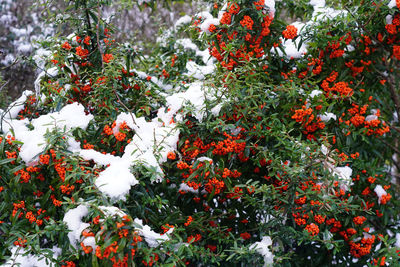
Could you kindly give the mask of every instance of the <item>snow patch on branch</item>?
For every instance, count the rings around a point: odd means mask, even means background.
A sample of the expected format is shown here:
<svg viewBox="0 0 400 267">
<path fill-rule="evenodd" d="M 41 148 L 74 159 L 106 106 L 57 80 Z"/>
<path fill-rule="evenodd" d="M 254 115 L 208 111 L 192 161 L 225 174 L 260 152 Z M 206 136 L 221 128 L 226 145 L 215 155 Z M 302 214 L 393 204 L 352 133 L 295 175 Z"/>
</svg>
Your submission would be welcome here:
<svg viewBox="0 0 400 267">
<path fill-rule="evenodd" d="M 85 129 L 89 123 L 93 118 L 93 115 L 86 115 L 83 106 L 77 103 L 73 103 L 63 107 L 59 112 L 55 112 L 40 116 L 39 118 L 34 119 L 30 122 L 26 119 L 22 120 L 8 119 L 10 120 L 4 119 L 1 123 L 1 127 L 6 134 L 9 133 L 13 129 L 15 133 L 15 138 L 23 143 L 19 155 L 25 163 L 30 164 L 35 161 L 38 155 L 44 151 L 47 143 L 45 135 L 57 128 L 67 132 L 74 128 L 80 128 Z M 74 117 L 70 115 L 74 113 Z"/>
<path fill-rule="evenodd" d="M 248 248 L 250 249 L 254 249 L 260 254 L 264 257 L 264 267 L 272 266 L 273 264 L 273 260 L 274 256 L 268 247 L 272 245 L 272 241 L 270 237 L 268 236 L 264 236 L 260 242 L 257 242 L 253 244 Z"/>
<path fill-rule="evenodd" d="M 88 215 L 89 211 L 87 207 L 84 205 L 79 205 L 79 206 L 73 209 L 68 210 L 65 214 L 63 220 L 67 225 L 67 226 L 70 231 L 68 234 L 68 237 L 71 244 L 74 248 L 77 248 L 77 244 L 79 243 L 81 239 L 81 235 L 82 231 L 90 227 L 90 224 L 82 221 L 83 218 Z"/>
<path fill-rule="evenodd" d="M 11 267 L 15 266 L 24 267 L 41 267 L 54 266 L 54 263 L 50 262 L 48 256 L 47 258 L 44 254 L 36 255 L 30 254 L 26 254 L 28 250 L 26 248 L 18 247 L 13 247 L 11 250 L 11 258 L 4 264 L 0 266 L 5 267 Z M 54 246 L 51 250 L 53 253 L 52 259 L 56 260 L 61 253 L 62 252 L 60 248 Z"/>
<path fill-rule="evenodd" d="M 112 201 L 124 200 L 131 187 L 138 184 L 138 180 L 131 172 L 131 168 L 135 166 L 142 165 L 153 171 L 156 179 L 152 182 L 158 182 L 162 180 L 165 175 L 159 165 L 167 161 L 167 156 L 168 152 L 176 150 L 180 132 L 175 123 L 183 120 L 183 114 L 177 113 L 184 107 L 188 107 L 193 116 L 202 121 L 206 114 L 206 108 L 205 103 L 207 99 L 216 99 L 209 90 L 212 90 L 201 83 L 197 82 L 188 85 L 187 91 L 176 93 L 166 97 L 166 106 L 159 109 L 157 113 L 157 117 L 151 121 L 147 121 L 142 117 L 137 118 L 134 114 L 123 113 L 119 114 L 116 120 L 116 126 L 124 122 L 135 132 L 130 143 L 125 147 L 124 154 L 120 157 L 101 153 L 92 149 L 88 150 L 82 150 L 79 145 L 72 149 L 73 152 L 77 153 L 86 160 L 92 160 L 100 165 L 107 166 L 105 170 L 101 172 L 95 182 L 95 184 L 102 193 L 110 197 Z M 212 109 L 213 113 L 218 114 L 221 106 L 217 106 Z"/>
</svg>

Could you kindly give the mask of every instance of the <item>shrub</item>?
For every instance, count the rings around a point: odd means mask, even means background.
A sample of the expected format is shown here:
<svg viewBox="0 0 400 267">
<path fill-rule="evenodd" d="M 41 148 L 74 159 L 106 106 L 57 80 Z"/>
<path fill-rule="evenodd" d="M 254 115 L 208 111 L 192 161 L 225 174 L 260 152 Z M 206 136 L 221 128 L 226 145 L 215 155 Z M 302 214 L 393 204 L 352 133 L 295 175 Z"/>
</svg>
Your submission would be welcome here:
<svg viewBox="0 0 400 267">
<path fill-rule="evenodd" d="M 59 35 L 44 43 L 53 55 L 37 80 L 35 93 L 27 92 L 1 114 L 0 163 L 1 190 L 0 223 L 1 259 L 6 266 L 14 263 L 71 266 L 186 266 L 210 265 L 259 266 L 353 266 L 398 264 L 398 255 L 397 146 L 399 101 L 397 91 L 399 6 L 394 2 L 373 1 L 370 5 L 358 0 L 326 7 L 325 1 L 229 1 L 225 3 L 210 3 L 209 11 L 181 18 L 173 28 L 163 33 L 149 56 L 130 44 L 119 44 L 112 39 L 114 28 L 103 20 L 101 5 L 108 5 L 109 1 L 70 1 L 67 11 L 74 13 L 65 20 L 76 29 L 72 36 Z M 304 21 L 288 24 L 283 18 L 289 14 L 295 19 L 304 14 Z M 144 1 L 155 7 L 155 1 Z"/>
</svg>

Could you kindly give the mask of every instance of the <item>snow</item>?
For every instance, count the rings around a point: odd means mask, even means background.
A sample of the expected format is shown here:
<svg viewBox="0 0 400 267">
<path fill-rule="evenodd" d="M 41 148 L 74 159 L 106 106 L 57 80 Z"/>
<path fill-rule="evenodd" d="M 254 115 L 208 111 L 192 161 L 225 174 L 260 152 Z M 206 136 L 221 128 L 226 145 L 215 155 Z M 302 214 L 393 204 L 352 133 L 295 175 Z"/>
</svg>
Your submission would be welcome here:
<svg viewBox="0 0 400 267">
<path fill-rule="evenodd" d="M 327 147 L 326 146 L 322 144 L 321 147 L 321 152 L 325 155 L 327 155 L 329 151 Z"/>
<path fill-rule="evenodd" d="M 316 7 L 325 7 L 326 3 L 325 4 L 325 0 L 312 0 L 308 3 L 311 5 L 315 8 Z"/>
<path fill-rule="evenodd" d="M 9 65 L 15 61 L 15 59 L 14 55 L 10 54 L 7 54 L 4 59 L 0 61 L 0 63 L 7 66 L 8 65 Z"/>
<path fill-rule="evenodd" d="M 215 67 L 214 65 L 206 66 L 201 66 L 192 61 L 188 61 L 186 65 L 186 68 L 188 71 L 185 75 L 192 77 L 199 80 L 204 80 L 206 75 L 213 73 L 215 69 Z"/>
<path fill-rule="evenodd" d="M 96 247 L 97 247 L 95 239 L 95 237 L 91 236 L 87 237 L 85 237 L 82 242 L 84 246 L 88 247 L 92 247 L 94 251 Z"/>
<path fill-rule="evenodd" d="M 351 177 L 352 173 L 352 169 L 350 167 L 346 166 L 342 167 L 335 167 L 332 171 L 333 174 L 336 174 L 341 182 L 340 187 L 342 190 L 347 191 L 347 189 L 351 186 L 352 182 L 352 178 Z"/>
<path fill-rule="evenodd" d="M 225 3 L 219 11 L 218 14 L 218 20 L 221 20 L 223 16 L 224 13 L 227 12 L 227 3 Z"/>
<path fill-rule="evenodd" d="M 45 65 L 45 64 L 48 60 L 51 57 L 52 53 L 50 50 L 42 49 L 44 48 L 40 48 L 35 51 L 35 56 L 34 54 L 33 59 L 37 65 L 38 65 L 39 69 L 44 69 Z"/>
<path fill-rule="evenodd" d="M 186 49 L 190 49 L 195 51 L 199 50 L 198 49 L 197 45 L 194 44 L 191 39 L 187 38 L 182 38 L 184 39 L 179 39 L 176 41 L 176 45 L 181 45 Z"/>
<path fill-rule="evenodd" d="M 10 31 L 14 34 L 16 35 L 16 37 L 26 36 L 28 34 L 28 30 L 26 29 L 21 29 L 13 27 L 10 27 Z"/>
<path fill-rule="evenodd" d="M 182 107 L 185 102 L 189 102 L 194 108 L 192 114 L 200 121 L 202 121 L 205 115 L 205 106 L 204 101 L 205 103 L 206 98 L 211 99 L 214 97 L 207 92 L 211 89 L 206 87 L 200 82 L 195 82 L 190 85 L 186 92 L 177 93 L 166 98 L 167 103 L 170 108 L 177 111 Z"/>
<path fill-rule="evenodd" d="M 161 88 L 167 91 L 171 90 L 173 88 L 172 85 L 166 84 L 165 84 L 157 78 L 155 77 L 151 77 L 150 81 L 152 82 Z M 151 75 L 145 74 L 147 73 L 140 71 L 136 71 L 138 70 L 134 69 L 130 71 L 132 71 L 138 74 L 138 75 L 141 79 L 145 79 Z"/>
<path fill-rule="evenodd" d="M 300 58 L 307 52 L 307 48 L 305 43 L 304 42 L 300 48 L 299 47 L 299 42 L 297 39 L 294 43 L 292 40 L 285 40 L 283 44 L 285 53 L 288 58 Z M 278 50 L 278 52 L 279 56 L 283 56 L 283 54 L 281 50 Z"/>
<path fill-rule="evenodd" d="M 17 51 L 23 53 L 29 53 L 32 49 L 32 45 L 25 43 L 26 44 L 21 44 L 17 47 Z"/>
<path fill-rule="evenodd" d="M 26 98 L 34 93 L 30 91 L 25 90 L 22 94 L 18 99 L 9 105 L 9 109 L 7 111 L 6 109 L 5 119 L 13 119 L 17 118 L 18 113 L 24 109 L 25 107 L 24 103 L 28 99 Z"/>
<path fill-rule="evenodd" d="M 319 90 L 313 90 L 310 95 L 311 98 L 315 98 L 314 97 L 322 94 L 323 92 Z"/>
<path fill-rule="evenodd" d="M 314 20 L 315 21 L 323 21 L 327 19 L 332 19 L 338 16 L 347 15 L 348 12 L 345 10 L 337 10 L 324 6 L 326 5 L 325 0 L 311 0 L 308 4 L 312 5 L 314 10 L 310 24 L 312 24 Z"/>
<path fill-rule="evenodd" d="M 378 198 L 378 203 L 381 204 L 381 201 L 382 197 L 387 195 L 387 193 L 381 185 L 377 185 L 374 190 L 374 191 L 377 195 L 379 199 Z"/>
<path fill-rule="evenodd" d="M 83 218 L 89 214 L 89 208 L 85 205 L 81 204 L 78 207 L 71 209 L 65 213 L 63 221 L 66 223 L 69 230 L 68 237 L 72 246 L 76 249 L 76 245 L 82 241 L 85 246 L 90 246 L 95 250 L 97 246 L 96 242 L 94 237 L 82 237 L 82 231 L 89 228 L 91 224 L 83 222 Z M 159 246 L 163 242 L 170 240 L 168 235 L 172 233 L 174 229 L 172 228 L 164 234 L 159 234 L 155 232 L 147 225 L 143 225 L 143 221 L 137 218 L 133 220 L 136 225 L 135 228 L 139 235 L 143 236 L 145 240 L 150 247 L 155 247 Z M 125 213 L 116 207 L 110 206 L 99 206 L 98 208 L 103 211 L 106 218 L 117 216 L 122 217 L 126 215 Z"/>
<path fill-rule="evenodd" d="M 4 14 L 0 16 L 0 23 L 4 24 L 8 24 L 12 22 L 14 18 L 12 15 L 13 14 Z"/>
<path fill-rule="evenodd" d="M 126 161 L 120 161 L 114 160 L 111 165 L 102 172 L 99 175 L 95 182 L 95 184 L 101 192 L 105 194 L 114 199 L 124 199 L 124 196 L 128 194 L 131 187 L 139 183 L 135 176 L 131 173 L 130 168 L 131 163 Z"/>
<path fill-rule="evenodd" d="M 73 103 L 65 106 L 58 112 L 50 113 L 46 115 L 43 115 L 38 118 L 34 119 L 29 123 L 33 130 L 28 129 L 28 123 L 27 119 L 21 120 L 6 119 L 2 121 L 1 125 L 6 134 L 13 129 L 15 133 L 15 138 L 23 143 L 19 155 L 24 162 L 28 164 L 36 160 L 38 155 L 44 151 L 47 143 L 45 133 L 50 132 L 56 128 L 67 132 L 74 128 L 80 128 L 85 129 L 89 123 L 93 118 L 93 115 L 86 115 L 83 106 L 77 103 Z M 74 117 L 70 115 L 74 113 Z"/>
<path fill-rule="evenodd" d="M 166 96 L 166 106 L 159 109 L 157 113 L 157 117 L 150 121 L 141 118 L 137 118 L 134 114 L 122 113 L 118 115 L 113 132 L 117 133 L 122 122 L 126 122 L 135 133 L 130 144 L 126 146 L 122 156 L 114 156 L 110 154 L 103 154 L 92 149 L 84 150 L 80 148 L 80 143 L 74 140 L 67 134 L 67 141 L 72 152 L 86 160 L 92 160 L 105 168 L 95 180 L 95 184 L 101 192 L 113 201 L 124 200 L 129 191 L 139 182 L 132 173 L 132 168 L 141 165 L 154 170 L 158 181 L 162 180 L 164 175 L 160 165 L 167 160 L 167 153 L 176 150 L 180 132 L 175 122 L 182 122 L 183 115 L 179 113 L 181 109 L 190 111 L 193 116 L 201 122 L 204 118 L 207 112 L 205 103 L 207 99 L 215 99 L 211 92 L 211 88 L 205 87 L 202 82 L 189 83 L 185 91 Z M 36 160 L 37 155 L 44 150 L 46 143 L 45 134 L 55 128 L 64 129 L 68 132 L 74 128 L 86 128 L 94 116 L 85 114 L 83 107 L 76 103 L 65 106 L 62 110 L 45 115 L 31 121 L 23 120 L 15 120 L 18 114 L 24 107 L 23 103 L 32 92 L 26 91 L 19 99 L 12 104 L 0 126 L 8 131 L 14 128 L 16 139 L 23 142 L 20 155 L 23 160 L 29 164 Z M 70 231 L 68 237 L 72 246 L 76 247 L 81 240 L 87 246 L 96 247 L 96 241 L 94 237 L 81 237 L 82 231 L 91 226 L 83 220 L 89 213 L 88 206 L 80 205 L 66 212 L 63 220 Z M 206 75 L 213 73 L 215 66 L 207 49 L 201 50 L 189 39 L 181 39 L 176 41 L 177 46 L 181 46 L 185 49 L 192 50 L 201 58 L 205 66 L 189 61 L 186 65 L 187 71 L 184 75 L 190 76 L 198 80 L 204 80 Z M 163 242 L 168 241 L 172 228 L 164 235 L 155 232 L 140 219 L 133 220 L 138 226 L 138 233 L 143 237 L 150 247 L 157 247 Z M 249 249 L 254 249 L 264 257 L 264 267 L 273 265 L 274 256 L 270 249 L 272 242 L 270 236 L 264 236 L 261 241 L 251 245 Z M 311 0 L 309 4 L 314 7 L 314 19 L 320 19 L 324 17 L 331 18 L 344 12 L 326 8 L 324 0 Z M 294 41 L 286 40 L 283 44 L 287 57 L 300 58 L 307 50 L 306 42 L 299 48 L 300 37 Z M 12 254 L 17 258 L 16 262 L 24 266 L 49 266 L 33 255 L 19 255 L 16 247 L 12 249 Z M 349 166 L 335 167 L 331 165 L 329 171 L 336 175 L 347 185 L 351 183 L 352 170 Z M 219 20 L 207 12 L 202 15 L 206 19 L 200 26 L 201 30 L 208 34 L 210 24 L 219 25 Z M 40 95 L 40 82 L 45 75 L 55 76 L 59 73 L 56 67 L 40 73 L 35 82 L 36 95 Z M 118 216 L 122 217 L 125 213 L 116 207 L 99 206 L 107 217 Z M 34 57 L 35 61 L 40 64 L 50 57 L 51 52 L 46 50 L 39 50 Z M 334 113 L 325 113 L 317 116 L 324 122 L 338 119 Z M 191 16 L 184 16 L 176 22 L 175 29 L 191 22 Z M 151 81 L 160 87 L 168 90 L 172 89 L 172 85 L 167 85 L 155 77 L 151 77 Z M 382 196 L 387 194 L 380 184 L 374 190 L 378 197 L 380 204 Z M 266 0 L 265 4 L 271 13 L 275 14 L 275 0 Z M 199 192 L 183 183 L 178 186 L 180 190 L 196 193 Z M 29 52 L 32 46 L 21 43 L 17 49 L 21 52 Z M 221 103 L 209 109 L 215 116 L 220 112 Z M 313 90 L 309 96 L 313 98 L 322 94 L 321 90 Z M 298 22 L 291 24 L 296 26 L 301 36 L 301 29 L 305 24 Z M 366 121 L 374 120 L 378 117 L 374 113 L 366 117 Z M 321 151 L 324 155 L 328 155 L 328 149 L 325 145 L 321 145 Z M 209 157 L 201 157 L 195 160 L 213 162 Z M 400 234 L 396 234 L 396 246 L 400 247 Z M 137 72 L 141 78 L 147 78 L 147 74 L 143 72 Z M 21 30 L 16 29 L 17 34 L 25 33 Z M 149 0 L 139 0 L 140 4 Z"/>
<path fill-rule="evenodd" d="M 275 0 L 266 0 L 265 2 L 265 6 L 268 8 L 269 12 L 270 15 L 274 16 L 275 14 L 276 9 L 275 8 Z"/>
<path fill-rule="evenodd" d="M 5 267 L 12 267 L 16 266 L 23 267 L 42 267 L 53 266 L 55 265 L 50 262 L 49 257 L 45 257 L 45 253 L 38 255 L 26 254 L 28 250 L 26 248 L 18 247 L 12 247 L 11 250 L 11 258 L 4 264 L 0 266 Z M 57 248 L 58 247 L 54 247 L 51 249 L 53 252 L 53 259 L 56 259 L 61 253 L 61 249 Z"/>
<path fill-rule="evenodd" d="M 58 74 L 58 70 L 57 67 L 53 67 L 51 68 L 41 72 L 40 73 L 36 79 L 34 83 L 36 95 L 40 95 L 40 83 L 43 77 L 47 76 L 54 77 Z"/>
<path fill-rule="evenodd" d="M 205 65 L 213 65 L 213 61 L 210 54 L 209 53 L 208 49 L 202 50 L 199 49 L 197 45 L 193 43 L 191 39 L 185 38 L 182 39 L 179 39 L 177 40 L 175 45 L 175 49 L 177 49 L 179 45 L 183 46 L 184 49 L 187 49 L 195 51 L 196 55 L 197 56 L 201 57 Z"/>
<path fill-rule="evenodd" d="M 144 3 L 148 3 L 152 0 L 138 0 L 138 5 L 142 5 Z"/>
<path fill-rule="evenodd" d="M 324 112 L 326 113 L 322 114 L 319 114 L 318 117 L 322 120 L 320 121 L 327 122 L 332 119 L 335 120 L 337 119 L 337 116 L 335 114 L 331 113 Z"/>
<path fill-rule="evenodd" d="M 198 190 L 193 189 L 195 188 L 190 187 L 185 183 L 181 183 L 179 187 L 179 191 L 190 192 L 196 194 L 198 194 Z"/>
<path fill-rule="evenodd" d="M 385 19 L 386 20 L 386 24 L 392 24 L 393 20 L 393 16 L 391 15 L 387 15 Z"/>
<path fill-rule="evenodd" d="M 340 182 L 340 188 L 345 191 L 351 186 L 353 182 L 351 177 L 352 173 L 352 169 L 348 166 L 340 167 L 335 166 L 330 162 L 324 159 L 323 164 L 324 168 L 328 170 L 331 174 L 337 177 Z"/>
<path fill-rule="evenodd" d="M 355 51 L 355 47 L 351 45 L 347 45 L 345 48 L 345 49 L 347 52 L 351 52 Z"/>
<path fill-rule="evenodd" d="M 119 114 L 116 120 L 116 127 L 124 121 L 135 133 L 130 143 L 126 147 L 124 153 L 121 157 L 101 153 L 94 150 L 83 150 L 76 146 L 71 151 L 77 153 L 86 160 L 92 160 L 100 165 L 107 166 L 105 170 L 101 172 L 95 182 L 95 184 L 102 193 L 110 197 L 112 201 L 124 200 L 131 187 L 139 183 L 131 172 L 131 168 L 135 166 L 142 165 L 153 170 L 156 178 L 155 182 L 162 181 L 164 174 L 159 164 L 166 162 L 168 152 L 176 150 L 177 143 L 179 139 L 179 131 L 172 119 L 178 121 L 182 121 L 182 115 L 176 113 L 184 107 L 190 107 L 190 113 L 200 121 L 205 117 L 205 100 L 214 98 L 209 92 L 210 88 L 206 87 L 200 82 L 189 84 L 186 92 L 179 92 L 166 97 L 166 106 L 168 111 L 163 107 L 158 110 L 157 117 L 151 121 L 147 121 L 142 117 L 137 118 L 134 114 L 123 113 Z M 215 113 L 219 112 L 220 106 L 213 110 Z"/>
<path fill-rule="evenodd" d="M 220 20 L 217 18 L 212 17 L 205 20 L 203 22 L 200 26 L 200 29 L 207 34 L 211 34 L 211 32 L 209 30 L 210 25 L 213 25 L 218 26 L 220 24 Z"/>
<path fill-rule="evenodd" d="M 131 167 L 135 164 L 143 164 L 149 168 L 155 168 L 159 180 L 163 177 L 163 173 L 153 153 L 153 145 L 156 146 L 157 142 L 162 146 L 166 144 L 161 144 L 161 140 L 165 140 L 167 142 L 172 142 L 177 141 L 178 136 L 173 136 L 174 140 L 170 140 L 171 137 L 167 136 L 168 133 L 162 132 L 166 135 L 161 135 L 159 129 L 164 130 L 162 126 L 158 128 L 150 122 L 136 118 L 135 121 L 142 123 L 140 127 L 132 122 L 132 119 L 124 118 L 124 119 L 131 128 L 135 129 L 136 133 L 131 142 L 125 149 L 125 152 L 122 157 L 113 156 L 109 154 L 103 155 L 103 154 L 93 150 L 85 150 L 73 151 L 78 153 L 85 159 L 90 159 L 101 165 L 110 165 L 102 172 L 101 172 L 95 182 L 95 184 L 102 193 L 108 196 L 113 200 L 123 200 L 129 192 L 130 188 L 139 183 L 135 177 L 131 172 Z M 165 162 L 167 152 L 173 149 L 171 148 L 164 148 L 163 152 L 165 155 Z M 152 127 L 152 131 L 147 132 L 145 131 Z M 155 133 L 153 134 L 146 134 L 144 133 Z M 165 149 L 171 149 L 166 152 Z"/>
<path fill-rule="evenodd" d="M 182 17 L 177 20 L 174 26 L 175 30 L 176 29 L 186 24 L 187 24 L 191 23 L 192 19 L 192 17 L 187 15 L 186 15 Z"/>
<path fill-rule="evenodd" d="M 175 124 L 170 122 L 166 123 L 157 117 L 148 123 L 144 118 L 135 118 L 135 123 L 132 124 L 132 121 L 126 118 L 127 124 L 137 132 L 133 137 L 131 143 L 126 148 L 122 160 L 126 159 L 131 162 L 137 160 L 149 165 L 149 167 L 155 167 L 158 173 L 163 174 L 155 158 L 159 158 L 159 163 L 164 163 L 167 159 L 167 153 L 175 149 L 176 148 L 176 144 L 179 138 L 179 131 L 175 128 Z"/>
<path fill-rule="evenodd" d="M 273 265 L 273 260 L 274 256 L 268 247 L 272 245 L 272 241 L 270 237 L 268 236 L 264 236 L 260 242 L 257 242 L 253 244 L 248 248 L 250 249 L 254 249 L 260 254 L 264 257 L 264 267 L 271 266 Z"/>
<path fill-rule="evenodd" d="M 336 167 L 334 170 L 334 172 L 338 174 L 340 178 L 341 178 L 346 181 L 347 181 L 351 180 L 352 170 L 350 167 L 346 166 L 342 167 Z"/>
<path fill-rule="evenodd" d="M 81 235 L 82 231 L 89 227 L 91 225 L 89 223 L 85 223 L 81 220 L 86 216 L 87 216 L 89 212 L 88 208 L 84 205 L 79 205 L 79 206 L 73 209 L 68 210 L 65 214 L 63 220 L 67 225 L 67 226 L 70 231 L 68 234 L 68 237 L 72 246 L 77 249 L 77 244 L 79 243 L 81 239 Z"/>
<path fill-rule="evenodd" d="M 379 118 L 375 115 L 368 115 L 365 119 L 365 121 L 370 122 L 368 121 L 376 120 Z"/>
<path fill-rule="evenodd" d="M 161 243 L 169 240 L 169 236 L 168 235 L 172 233 L 174 229 L 175 228 L 171 228 L 164 234 L 159 234 L 151 230 L 151 228 L 147 225 L 143 225 L 143 221 L 139 219 L 135 219 L 134 221 L 138 226 L 139 224 L 139 228 L 137 228 L 139 235 L 143 236 L 150 247 L 155 248 L 153 247 L 158 247 Z"/>
<path fill-rule="evenodd" d="M 122 218 L 123 217 L 126 215 L 123 211 L 116 207 L 112 206 L 99 206 L 98 208 L 102 211 L 103 211 L 106 217 L 118 216 Z"/>
<path fill-rule="evenodd" d="M 388 3 L 388 7 L 390 8 L 392 8 L 396 7 L 396 0 L 392 0 Z"/>
<path fill-rule="evenodd" d="M 400 233 L 396 233 L 395 238 L 396 238 L 396 242 L 395 242 L 394 246 L 400 248 Z"/>
<path fill-rule="evenodd" d="M 300 44 L 301 36 L 304 32 L 304 28 L 305 24 L 301 22 L 295 22 L 289 25 L 295 26 L 298 30 L 298 36 L 295 41 L 294 41 L 290 39 L 285 40 L 282 44 L 284 50 L 284 54 L 280 49 L 275 50 L 277 49 L 271 48 L 271 52 L 275 53 L 275 51 L 277 51 L 279 56 L 282 57 L 286 55 L 287 58 L 293 58 L 295 59 L 303 57 L 303 56 L 307 51 L 307 46 L 308 46 L 306 42 L 303 42 L 300 47 Z"/>
<path fill-rule="evenodd" d="M 378 110 L 374 109 L 371 110 L 371 115 L 366 116 L 365 121 L 370 122 L 368 121 L 377 120 L 378 118 L 378 116 L 376 115 L 378 112 Z"/>
<path fill-rule="evenodd" d="M 204 19 L 209 19 L 214 17 L 207 11 L 203 11 L 198 13 L 194 16 L 199 18 L 200 18 L 200 17 Z"/>
<path fill-rule="evenodd" d="M 202 162 L 207 161 L 211 163 L 213 160 L 210 158 L 203 156 L 198 158 L 195 160 Z"/>
</svg>

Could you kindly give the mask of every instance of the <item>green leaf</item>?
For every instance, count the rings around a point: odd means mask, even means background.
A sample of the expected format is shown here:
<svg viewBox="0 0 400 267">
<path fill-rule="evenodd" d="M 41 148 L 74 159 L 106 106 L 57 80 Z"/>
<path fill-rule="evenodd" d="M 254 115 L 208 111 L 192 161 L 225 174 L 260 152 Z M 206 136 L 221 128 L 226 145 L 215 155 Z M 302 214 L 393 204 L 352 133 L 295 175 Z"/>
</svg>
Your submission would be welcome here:
<svg viewBox="0 0 400 267">
<path fill-rule="evenodd" d="M 97 257 L 95 253 L 92 253 L 92 267 L 99 267 L 99 265 Z"/>
<path fill-rule="evenodd" d="M 1 160 L 0 161 L 0 165 L 5 165 L 3 164 L 9 163 L 16 160 L 15 158 L 9 158 Z"/>
</svg>

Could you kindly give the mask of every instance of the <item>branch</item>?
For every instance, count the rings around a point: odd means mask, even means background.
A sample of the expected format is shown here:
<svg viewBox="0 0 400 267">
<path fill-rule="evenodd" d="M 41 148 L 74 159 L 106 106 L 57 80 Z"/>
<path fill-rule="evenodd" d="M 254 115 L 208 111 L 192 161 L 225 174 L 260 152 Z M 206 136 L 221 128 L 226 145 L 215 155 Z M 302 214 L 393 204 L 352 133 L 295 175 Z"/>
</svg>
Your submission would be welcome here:
<svg viewBox="0 0 400 267">
<path fill-rule="evenodd" d="M 0 93 L 2 91 L 9 82 L 9 81 L 5 82 L 0 88 Z"/>
<path fill-rule="evenodd" d="M 132 113 L 132 110 L 130 109 L 123 103 L 118 95 L 118 94 L 115 89 L 113 91 L 117 98 L 117 102 L 121 104 L 129 113 L 132 119 L 132 121 L 136 126 L 137 124 Z M 136 133 L 137 137 L 138 136 L 140 140 L 144 140 L 137 134 L 137 130 Z M 144 153 L 143 152 L 138 146 L 136 146 L 140 151 L 140 152 Z"/>
<path fill-rule="evenodd" d="M 399 133 L 400 133 L 400 128 L 396 127 L 398 126 L 390 125 L 390 128 L 393 129 Z"/>
<path fill-rule="evenodd" d="M 365 30 L 366 25 L 370 24 L 369 23 L 372 19 L 383 4 L 383 2 L 381 2 L 381 3 L 377 5 L 374 11 L 365 23 L 361 26 L 363 30 L 364 28 Z"/>
<path fill-rule="evenodd" d="M 120 103 L 129 113 L 132 119 L 132 122 L 137 125 L 133 115 L 131 109 L 128 108 L 121 100 L 118 94 L 115 89 L 113 91 L 115 95 L 117 98 L 118 103 Z"/>
<path fill-rule="evenodd" d="M 399 148 L 396 147 L 387 142 L 383 139 L 380 139 L 382 142 L 383 143 L 387 146 L 391 148 L 398 154 L 400 154 L 400 152 Z"/>
</svg>

